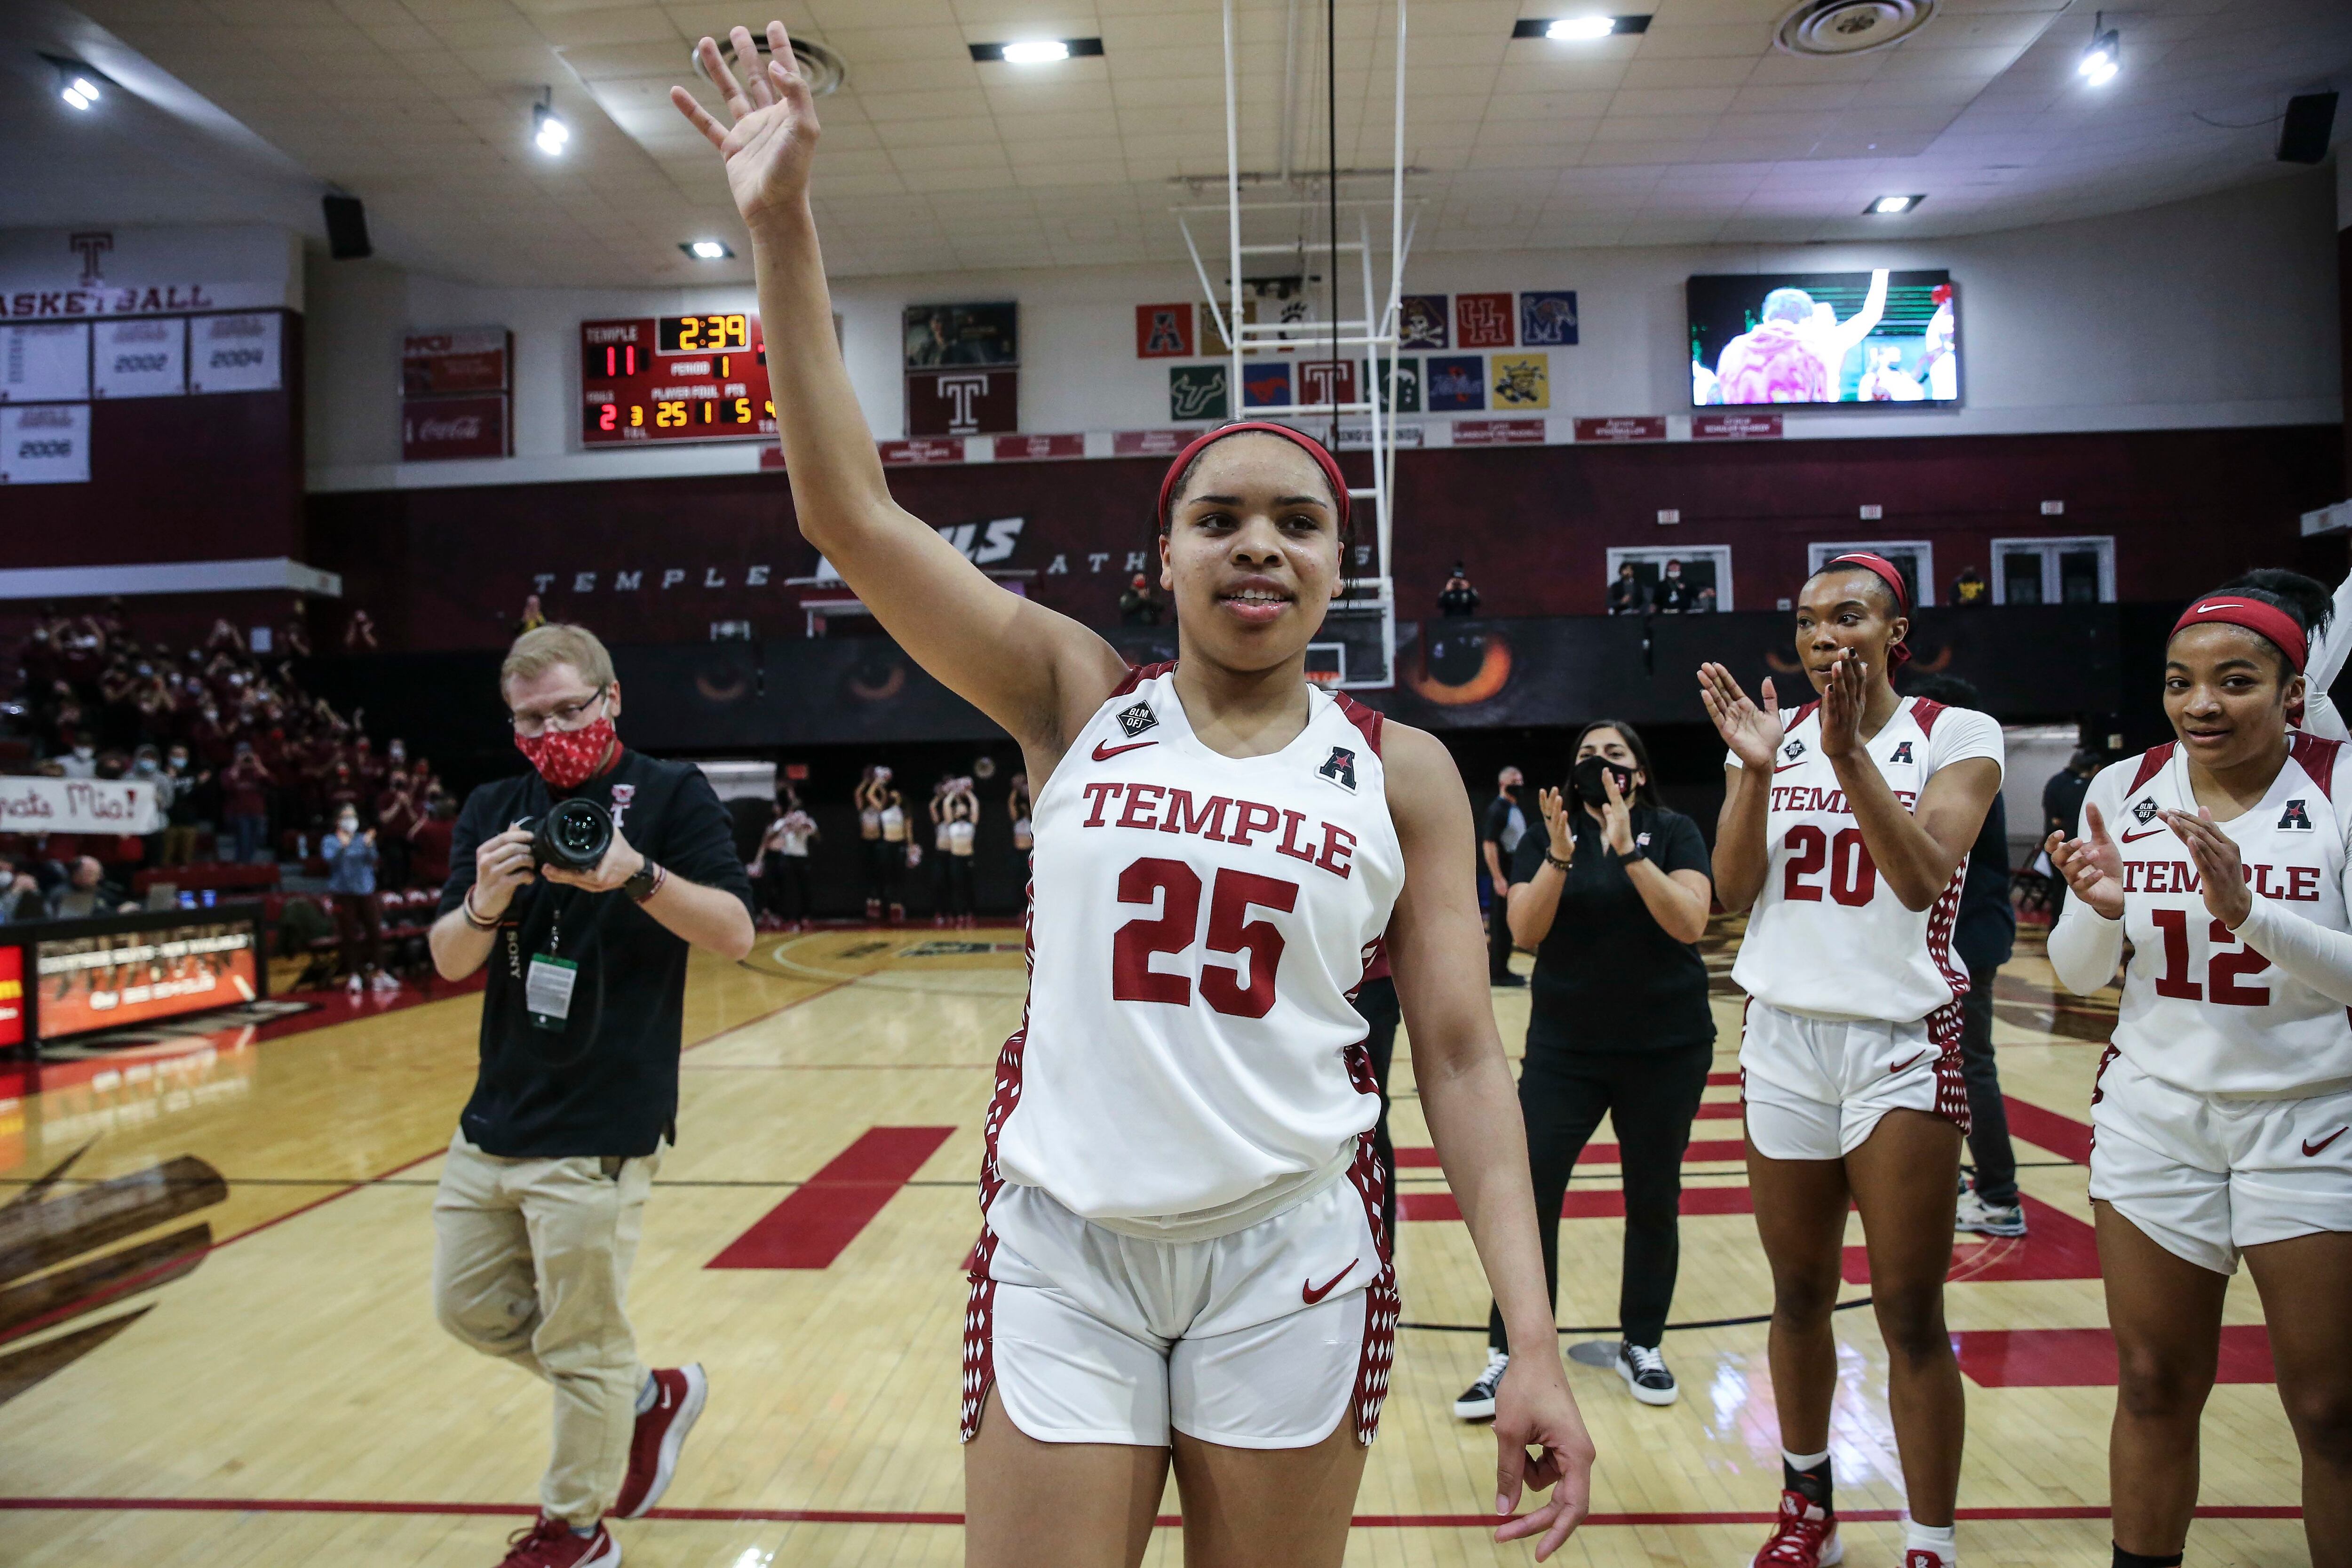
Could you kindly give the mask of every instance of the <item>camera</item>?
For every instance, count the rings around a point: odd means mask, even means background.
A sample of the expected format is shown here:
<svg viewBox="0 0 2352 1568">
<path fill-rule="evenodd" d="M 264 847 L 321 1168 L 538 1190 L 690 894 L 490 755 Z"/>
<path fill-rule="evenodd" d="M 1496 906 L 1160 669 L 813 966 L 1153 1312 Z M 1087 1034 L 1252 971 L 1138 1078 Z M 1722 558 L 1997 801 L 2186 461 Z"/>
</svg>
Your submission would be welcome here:
<svg viewBox="0 0 2352 1568">
<path fill-rule="evenodd" d="M 532 832 L 531 851 L 535 868 L 543 869 L 551 865 L 572 871 L 588 871 L 599 865 L 612 846 L 614 831 L 613 820 L 607 809 L 590 800 L 574 798 L 560 802 L 541 817 L 522 819 L 515 825 Z"/>
</svg>

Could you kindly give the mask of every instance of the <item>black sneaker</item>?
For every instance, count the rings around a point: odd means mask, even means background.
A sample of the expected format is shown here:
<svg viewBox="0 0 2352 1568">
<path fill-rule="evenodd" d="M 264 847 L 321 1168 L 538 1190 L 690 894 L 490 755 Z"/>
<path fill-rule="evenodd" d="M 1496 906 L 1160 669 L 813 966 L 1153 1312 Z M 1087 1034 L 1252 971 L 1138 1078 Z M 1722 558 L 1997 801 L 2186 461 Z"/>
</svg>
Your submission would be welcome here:
<svg viewBox="0 0 2352 1568">
<path fill-rule="evenodd" d="M 1507 972 L 1501 975 L 1490 977 L 1490 985 L 1502 988 L 1523 987 L 1528 984 L 1527 978 L 1515 973 Z"/>
<path fill-rule="evenodd" d="M 1638 1346 L 1622 1341 L 1616 1363 L 1616 1370 L 1626 1382 L 1633 1396 L 1645 1405 L 1663 1406 L 1675 1403 L 1678 1397 L 1678 1386 L 1657 1348 Z"/>
<path fill-rule="evenodd" d="M 1508 1352 L 1490 1350 L 1486 1368 L 1454 1404 L 1453 1410 L 1457 1418 L 1467 1420 L 1491 1420 L 1496 1413 L 1496 1393 L 1509 1362 Z"/>
</svg>

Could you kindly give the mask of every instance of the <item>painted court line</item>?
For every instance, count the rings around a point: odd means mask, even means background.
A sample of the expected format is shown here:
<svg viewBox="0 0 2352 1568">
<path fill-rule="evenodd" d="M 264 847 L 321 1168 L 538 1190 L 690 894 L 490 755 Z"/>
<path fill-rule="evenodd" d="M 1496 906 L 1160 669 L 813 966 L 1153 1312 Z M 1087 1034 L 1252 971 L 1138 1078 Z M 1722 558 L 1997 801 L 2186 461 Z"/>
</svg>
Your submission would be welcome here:
<svg viewBox="0 0 2352 1568">
<path fill-rule="evenodd" d="M 187 1512 L 530 1517 L 539 1511 L 534 1504 L 389 1500 L 212 1498 L 0 1497 L 0 1511 Z M 805 1509 L 656 1509 L 646 1518 L 684 1521 L 824 1523 L 961 1526 L 962 1513 Z M 1710 1511 L 1595 1513 L 1582 1528 L 1760 1525 L 1775 1521 L 1773 1511 Z M 2105 1519 L 2107 1508 L 2088 1506 L 1959 1508 L 1955 1516 L 1964 1521 L 2032 1521 Z M 1500 1521 L 1492 1514 L 1368 1514 L 1353 1516 L 1354 1528 L 1491 1528 Z M 2300 1506 L 2211 1505 L 2196 1509 L 2197 1519 L 2300 1520 Z M 1901 1510 L 1841 1509 L 1840 1518 L 1853 1522 L 1895 1522 L 1903 1517 Z M 1181 1525 L 1180 1516 L 1161 1515 L 1154 1522 L 1164 1528 Z"/>
<path fill-rule="evenodd" d="M 715 1257 L 706 1267 L 723 1269 L 824 1269 L 831 1265 L 955 1131 L 953 1127 L 872 1127 Z"/>
</svg>

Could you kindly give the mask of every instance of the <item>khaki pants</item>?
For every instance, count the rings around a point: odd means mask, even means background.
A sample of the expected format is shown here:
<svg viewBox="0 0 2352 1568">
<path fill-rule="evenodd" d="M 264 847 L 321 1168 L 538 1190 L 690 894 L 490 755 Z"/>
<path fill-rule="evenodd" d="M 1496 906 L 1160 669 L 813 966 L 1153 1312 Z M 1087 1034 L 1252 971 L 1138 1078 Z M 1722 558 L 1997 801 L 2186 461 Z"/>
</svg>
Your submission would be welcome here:
<svg viewBox="0 0 2352 1568">
<path fill-rule="evenodd" d="M 661 1157 L 509 1159 L 486 1154 L 459 1133 L 452 1140 L 436 1202 L 435 1306 L 439 1321 L 453 1335 L 481 1352 L 507 1360 L 552 1384 L 555 1397 L 551 1463 L 540 1492 L 543 1510 L 577 1527 L 590 1527 L 612 1506 L 624 1479 L 646 1367 L 639 1362 L 625 1309 L 627 1279 L 640 1237 L 643 1209 Z"/>
</svg>

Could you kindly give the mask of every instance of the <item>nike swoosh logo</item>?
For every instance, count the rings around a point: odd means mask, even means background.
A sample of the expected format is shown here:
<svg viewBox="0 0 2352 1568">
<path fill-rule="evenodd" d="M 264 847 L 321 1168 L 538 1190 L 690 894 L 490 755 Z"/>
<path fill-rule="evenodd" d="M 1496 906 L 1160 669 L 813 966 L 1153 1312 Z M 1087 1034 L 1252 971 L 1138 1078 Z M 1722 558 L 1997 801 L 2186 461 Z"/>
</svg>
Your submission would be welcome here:
<svg viewBox="0 0 2352 1568">
<path fill-rule="evenodd" d="M 1348 1266 L 1319 1288 L 1308 1283 L 1302 1285 L 1302 1299 L 1307 1305 L 1318 1304 L 1339 1283 L 1350 1274 L 1360 1259 L 1352 1259 Z"/>
<path fill-rule="evenodd" d="M 1789 771 L 1792 768 L 1804 766 L 1803 763 L 1799 763 L 1776 766 L 1774 770 L 1775 775 Z"/>
<path fill-rule="evenodd" d="M 2120 836 L 2120 842 L 2126 844 L 2134 843 L 2153 836 L 2170 831 L 2168 827 L 2159 826 L 2136 833 L 2126 832 Z"/>
<path fill-rule="evenodd" d="M 1923 1050 L 1904 1061 L 1890 1068 L 1889 1076 L 1898 1075 L 1906 1069 L 1928 1055 L 1927 1051 Z"/>
<path fill-rule="evenodd" d="M 1125 752 L 1159 743 L 1155 741 L 1146 741 L 1109 748 L 1105 742 L 1097 742 L 1092 753 L 1095 762 L 1104 762 Z"/>
<path fill-rule="evenodd" d="M 2347 1128 L 2340 1127 L 2336 1131 L 2315 1143 L 2307 1140 L 2303 1142 L 2302 1147 L 2303 1153 L 2307 1157 L 2315 1156 L 2342 1136 Z"/>
</svg>

